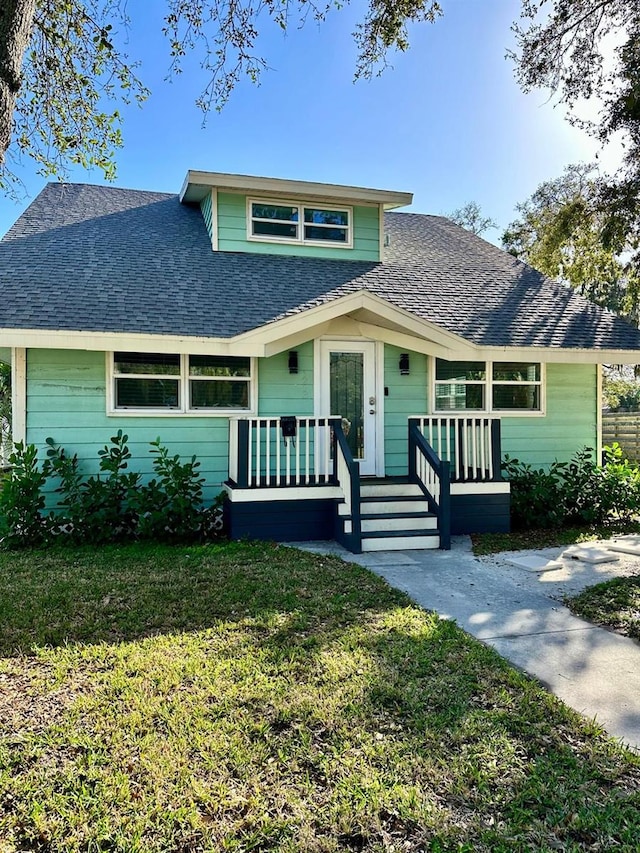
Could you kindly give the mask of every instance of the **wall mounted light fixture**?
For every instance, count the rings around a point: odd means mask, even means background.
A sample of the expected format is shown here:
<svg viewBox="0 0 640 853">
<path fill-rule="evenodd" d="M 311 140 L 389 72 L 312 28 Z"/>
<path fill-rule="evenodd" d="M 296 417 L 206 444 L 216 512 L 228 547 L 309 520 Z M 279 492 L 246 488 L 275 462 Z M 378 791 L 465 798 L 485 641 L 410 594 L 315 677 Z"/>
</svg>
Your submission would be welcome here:
<svg viewBox="0 0 640 853">
<path fill-rule="evenodd" d="M 288 368 L 290 374 L 298 374 L 298 352 L 294 350 L 288 352 Z"/>
<path fill-rule="evenodd" d="M 400 375 L 410 375 L 410 362 L 408 353 L 401 353 L 399 361 L 399 367 Z"/>
</svg>

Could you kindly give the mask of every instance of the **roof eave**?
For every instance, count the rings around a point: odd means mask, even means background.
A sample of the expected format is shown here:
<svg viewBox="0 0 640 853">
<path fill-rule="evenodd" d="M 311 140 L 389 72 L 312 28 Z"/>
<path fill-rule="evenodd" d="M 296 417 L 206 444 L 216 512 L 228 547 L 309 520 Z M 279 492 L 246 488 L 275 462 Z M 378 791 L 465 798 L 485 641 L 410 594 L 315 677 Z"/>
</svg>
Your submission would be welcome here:
<svg viewBox="0 0 640 853">
<path fill-rule="evenodd" d="M 251 193 L 263 193 L 273 196 L 293 198 L 317 198 L 340 202 L 382 205 L 385 211 L 412 204 L 413 193 L 317 182 L 290 180 L 284 179 L 189 170 L 184 180 L 179 196 L 181 203 L 198 203 L 214 188 L 231 191 Z"/>
</svg>

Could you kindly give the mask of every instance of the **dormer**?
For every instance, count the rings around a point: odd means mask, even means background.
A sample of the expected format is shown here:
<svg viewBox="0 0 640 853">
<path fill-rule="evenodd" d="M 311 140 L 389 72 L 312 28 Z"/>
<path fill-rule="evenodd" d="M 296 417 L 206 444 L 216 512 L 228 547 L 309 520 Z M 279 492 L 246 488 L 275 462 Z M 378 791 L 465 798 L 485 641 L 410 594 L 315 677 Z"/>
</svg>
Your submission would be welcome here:
<svg viewBox="0 0 640 853">
<path fill-rule="evenodd" d="M 214 251 L 245 252 L 377 262 L 382 259 L 384 240 L 383 217 L 384 211 L 412 204 L 412 193 L 312 182 L 189 170 L 180 193 L 180 202 L 200 205 Z"/>
</svg>

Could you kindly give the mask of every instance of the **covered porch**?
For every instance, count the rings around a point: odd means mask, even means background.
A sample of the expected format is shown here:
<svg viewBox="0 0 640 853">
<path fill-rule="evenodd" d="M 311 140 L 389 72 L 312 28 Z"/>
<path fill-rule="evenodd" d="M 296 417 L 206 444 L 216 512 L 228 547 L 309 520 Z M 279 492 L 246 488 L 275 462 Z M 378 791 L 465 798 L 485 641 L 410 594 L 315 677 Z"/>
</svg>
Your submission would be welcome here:
<svg viewBox="0 0 640 853">
<path fill-rule="evenodd" d="M 339 416 L 315 417 L 241 417 L 230 420 L 227 520 L 232 539 L 242 537 L 299 541 L 334 538 L 354 553 L 366 550 L 393 550 L 409 548 L 449 548 L 451 533 L 509 530 L 509 484 L 501 479 L 500 418 L 481 416 L 410 416 L 406 430 L 406 475 L 392 477 L 363 475 L 357 453 L 359 444 L 347 421 Z"/>
</svg>

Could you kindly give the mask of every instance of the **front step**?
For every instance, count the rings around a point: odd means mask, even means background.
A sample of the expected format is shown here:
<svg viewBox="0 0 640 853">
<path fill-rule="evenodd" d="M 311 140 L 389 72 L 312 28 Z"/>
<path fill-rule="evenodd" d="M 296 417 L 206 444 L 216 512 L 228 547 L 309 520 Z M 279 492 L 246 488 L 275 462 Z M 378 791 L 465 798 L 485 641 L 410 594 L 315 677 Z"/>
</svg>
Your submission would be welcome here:
<svg viewBox="0 0 640 853">
<path fill-rule="evenodd" d="M 362 552 L 405 550 L 436 549 L 440 548 L 440 538 L 438 530 L 426 531 L 415 531 L 404 530 L 391 532 L 374 532 L 362 535 Z"/>
<path fill-rule="evenodd" d="M 361 483 L 361 542 L 362 552 L 378 551 L 436 549 L 440 547 L 440 536 L 437 527 L 437 518 L 429 509 L 426 498 L 418 485 L 400 481 L 387 482 L 383 481 Z M 343 525 L 344 534 L 348 536 L 352 534 L 352 520 L 346 505 L 338 505 L 339 522 Z"/>
</svg>

